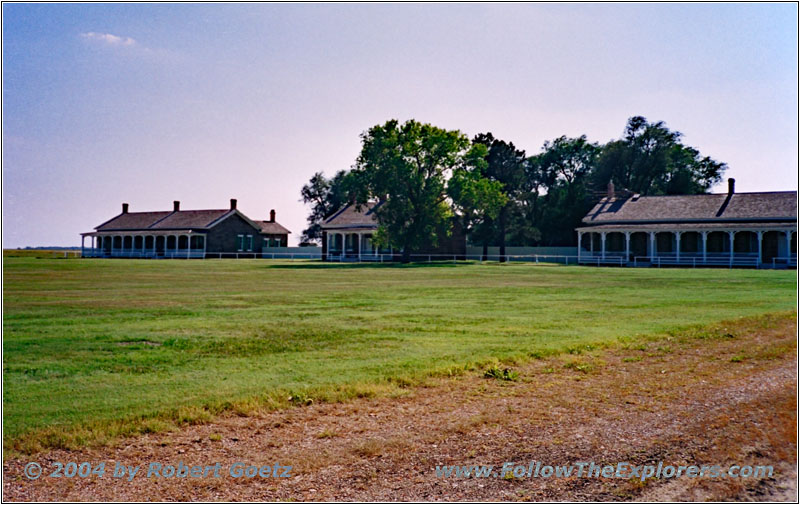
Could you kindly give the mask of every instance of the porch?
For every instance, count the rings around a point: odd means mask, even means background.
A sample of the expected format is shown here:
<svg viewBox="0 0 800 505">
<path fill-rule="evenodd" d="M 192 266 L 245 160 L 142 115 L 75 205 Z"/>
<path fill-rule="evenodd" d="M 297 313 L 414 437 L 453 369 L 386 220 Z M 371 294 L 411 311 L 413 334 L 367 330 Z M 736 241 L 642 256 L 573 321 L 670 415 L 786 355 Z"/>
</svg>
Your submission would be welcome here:
<svg viewBox="0 0 800 505">
<path fill-rule="evenodd" d="M 783 226 L 751 226 L 705 227 L 681 224 L 672 226 L 662 225 L 649 229 L 645 226 L 602 226 L 578 229 L 578 263 L 583 264 L 632 266 L 737 267 L 764 268 L 797 268 L 796 229 Z"/>
<path fill-rule="evenodd" d="M 393 252 L 392 248 L 379 248 L 374 244 L 372 239 L 374 231 L 373 229 L 365 229 L 361 230 L 335 231 L 327 231 L 327 261 L 390 261 L 393 256 Z"/>
<path fill-rule="evenodd" d="M 82 234 L 82 242 L 81 247 L 82 257 L 109 258 L 204 258 L 206 253 L 206 233 L 164 231 L 166 232 L 95 232 Z M 90 241 L 87 248 L 86 241 L 87 237 Z"/>
</svg>

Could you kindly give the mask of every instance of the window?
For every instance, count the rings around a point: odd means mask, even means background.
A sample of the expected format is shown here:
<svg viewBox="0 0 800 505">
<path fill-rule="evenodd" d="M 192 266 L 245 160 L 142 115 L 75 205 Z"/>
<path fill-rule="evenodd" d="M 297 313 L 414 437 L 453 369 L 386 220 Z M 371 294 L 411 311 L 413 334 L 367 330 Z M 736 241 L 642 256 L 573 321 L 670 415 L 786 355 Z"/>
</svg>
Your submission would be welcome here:
<svg viewBox="0 0 800 505">
<path fill-rule="evenodd" d="M 237 238 L 237 249 L 238 251 L 242 251 L 244 247 L 244 235 L 238 235 Z"/>
<path fill-rule="evenodd" d="M 248 251 L 252 251 L 253 249 L 253 236 L 251 235 L 247 235 L 247 249 Z"/>
<path fill-rule="evenodd" d="M 273 238 L 274 246 L 277 247 L 281 247 L 281 243 L 280 238 L 275 238 L 274 240 Z"/>
</svg>

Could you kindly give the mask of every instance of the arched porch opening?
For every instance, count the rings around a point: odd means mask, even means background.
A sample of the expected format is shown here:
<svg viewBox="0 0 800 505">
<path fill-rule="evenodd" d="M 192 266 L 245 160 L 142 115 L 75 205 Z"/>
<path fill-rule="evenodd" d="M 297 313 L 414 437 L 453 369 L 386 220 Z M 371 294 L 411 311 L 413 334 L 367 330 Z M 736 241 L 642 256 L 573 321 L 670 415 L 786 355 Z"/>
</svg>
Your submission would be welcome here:
<svg viewBox="0 0 800 505">
<path fill-rule="evenodd" d="M 190 241 L 190 248 L 194 250 L 204 250 L 204 236 L 200 235 L 192 235 Z"/>
<path fill-rule="evenodd" d="M 707 253 L 728 253 L 730 250 L 730 244 L 729 235 L 727 232 L 715 231 L 708 234 L 707 239 Z"/>
<path fill-rule="evenodd" d="M 648 256 L 649 250 L 649 237 L 647 232 L 633 232 L 630 237 L 630 252 L 633 257 L 644 257 Z"/>
<path fill-rule="evenodd" d="M 702 256 L 702 237 L 699 232 L 689 231 L 681 234 L 680 245 L 680 250 L 682 257 L 687 257 Z"/>
<path fill-rule="evenodd" d="M 329 234 L 330 240 L 330 247 L 329 254 L 336 255 L 340 255 L 342 252 L 342 234 L 338 233 Z"/>
<path fill-rule="evenodd" d="M 658 232 L 656 235 L 656 251 L 658 255 L 667 255 L 671 254 L 675 252 L 675 236 L 673 232 Z"/>
<path fill-rule="evenodd" d="M 606 234 L 606 252 L 611 253 L 624 254 L 626 247 L 626 238 L 624 233 L 618 232 L 611 232 Z"/>
<path fill-rule="evenodd" d="M 734 236 L 734 254 L 750 254 L 758 252 L 758 234 L 751 231 L 739 231 Z"/>
<path fill-rule="evenodd" d="M 182 235 L 178 237 L 178 249 L 180 250 L 184 250 L 188 249 L 189 241 L 189 237 L 185 235 Z"/>
<path fill-rule="evenodd" d="M 775 230 L 764 232 L 762 236 L 762 242 L 761 261 L 764 263 L 772 263 L 773 258 L 784 257 L 788 255 L 785 240 L 786 234 Z"/>
<path fill-rule="evenodd" d="M 362 246 L 361 250 L 363 255 L 374 255 L 377 253 L 377 249 L 374 244 L 372 239 L 374 235 L 370 234 L 365 234 L 361 236 L 362 240 Z"/>
<path fill-rule="evenodd" d="M 345 255 L 347 256 L 354 257 L 358 256 L 358 234 L 354 233 L 350 233 L 345 236 Z"/>
<path fill-rule="evenodd" d="M 581 234 L 580 243 L 581 241 L 580 246 L 582 250 L 588 251 L 590 250 L 591 242 L 593 233 L 589 232 L 586 232 Z"/>
</svg>

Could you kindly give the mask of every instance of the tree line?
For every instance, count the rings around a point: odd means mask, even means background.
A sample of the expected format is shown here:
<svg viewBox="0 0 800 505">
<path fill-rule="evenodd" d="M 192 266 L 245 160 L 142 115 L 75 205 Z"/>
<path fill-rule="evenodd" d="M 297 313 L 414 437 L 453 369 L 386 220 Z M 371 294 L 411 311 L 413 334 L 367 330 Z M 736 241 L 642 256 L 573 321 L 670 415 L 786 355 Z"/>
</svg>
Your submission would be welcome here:
<svg viewBox="0 0 800 505">
<path fill-rule="evenodd" d="M 369 202 L 382 201 L 376 212 L 379 227 L 372 241 L 381 246 L 391 246 L 408 254 L 413 249 L 437 243 L 438 235 L 451 229 L 458 219 L 474 245 L 500 246 L 500 254 L 505 255 L 505 246 L 575 246 L 577 240 L 574 231 L 586 214 L 604 193 L 610 180 L 620 190 L 645 195 L 702 194 L 721 181 L 727 166 L 682 143 L 682 133 L 670 130 L 663 121 L 649 122 L 644 117 L 636 116 L 629 119 L 620 138 L 603 145 L 588 141 L 585 135 L 573 138 L 563 136 L 544 143 L 539 153 L 530 156 L 511 142 L 496 138 L 490 133 L 481 133 L 470 139 L 459 130 L 448 130 L 413 120 L 402 123 L 394 119 L 361 133 L 362 149 L 351 170 L 340 170 L 328 179 L 322 172 L 317 172 L 301 190 L 302 201 L 312 206 L 307 229 L 303 230 L 302 243 L 318 243 L 322 237 L 321 222 L 348 203 L 364 206 Z"/>
</svg>

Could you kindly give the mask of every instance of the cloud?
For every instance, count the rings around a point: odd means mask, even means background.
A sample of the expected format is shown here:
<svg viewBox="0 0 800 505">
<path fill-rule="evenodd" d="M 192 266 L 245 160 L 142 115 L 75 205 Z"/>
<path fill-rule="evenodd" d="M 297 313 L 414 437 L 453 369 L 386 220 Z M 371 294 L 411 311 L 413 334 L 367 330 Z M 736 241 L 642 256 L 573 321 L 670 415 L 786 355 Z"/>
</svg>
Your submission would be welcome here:
<svg viewBox="0 0 800 505">
<path fill-rule="evenodd" d="M 136 44 L 136 41 L 132 38 L 119 36 L 107 33 L 89 32 L 81 33 L 80 36 L 85 39 L 102 43 L 114 46 L 132 46 Z"/>
</svg>

